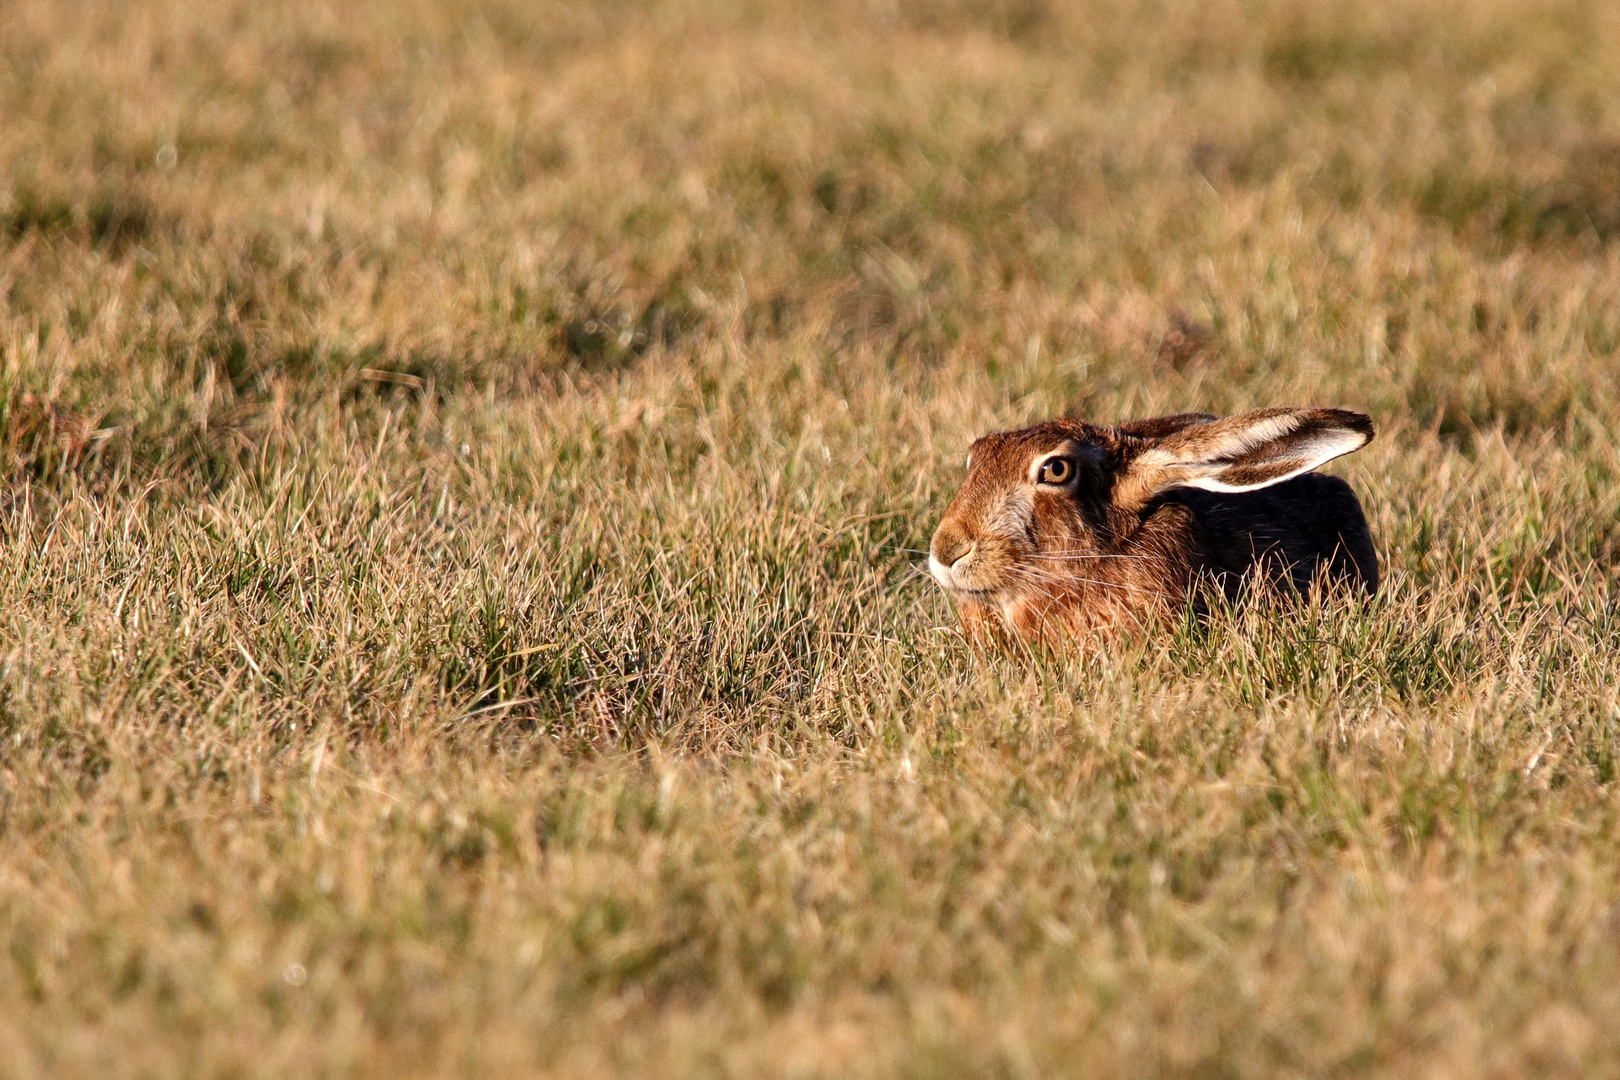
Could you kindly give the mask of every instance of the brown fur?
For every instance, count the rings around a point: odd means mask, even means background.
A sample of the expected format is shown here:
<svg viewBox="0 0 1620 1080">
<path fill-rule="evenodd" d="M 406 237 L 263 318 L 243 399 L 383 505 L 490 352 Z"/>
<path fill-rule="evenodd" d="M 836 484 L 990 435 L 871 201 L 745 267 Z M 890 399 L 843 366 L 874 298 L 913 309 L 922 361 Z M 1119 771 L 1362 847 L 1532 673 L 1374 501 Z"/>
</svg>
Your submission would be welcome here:
<svg viewBox="0 0 1620 1080">
<path fill-rule="evenodd" d="M 1307 591 L 1318 577 L 1370 593 L 1377 588 L 1377 559 L 1359 502 L 1345 481 L 1308 471 L 1371 440 L 1371 422 L 1361 414 L 1335 409 L 1265 409 L 1224 419 L 1201 414 L 1181 414 L 1104 427 L 1073 419 L 1052 420 L 1026 429 L 987 435 L 972 444 L 968 475 L 932 538 L 930 564 L 934 576 L 955 597 L 968 636 L 982 641 L 1007 632 L 1026 640 L 1140 626 L 1198 600 L 1198 582 L 1210 582 L 1235 599 L 1245 581 L 1260 577 Z M 1066 484 L 1040 482 L 1042 466 L 1058 457 L 1071 464 Z"/>
</svg>

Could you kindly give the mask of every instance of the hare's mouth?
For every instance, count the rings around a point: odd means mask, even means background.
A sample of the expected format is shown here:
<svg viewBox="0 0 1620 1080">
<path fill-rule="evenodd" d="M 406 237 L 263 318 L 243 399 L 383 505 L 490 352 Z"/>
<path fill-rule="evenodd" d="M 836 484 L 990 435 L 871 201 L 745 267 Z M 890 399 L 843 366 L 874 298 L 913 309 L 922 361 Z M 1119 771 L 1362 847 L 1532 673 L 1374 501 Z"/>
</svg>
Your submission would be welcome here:
<svg viewBox="0 0 1620 1080">
<path fill-rule="evenodd" d="M 994 603 L 997 597 L 1005 592 L 1005 583 L 992 580 L 987 581 L 983 557 L 974 558 L 979 554 L 975 549 L 949 565 L 931 554 L 929 561 L 929 575 L 943 588 L 955 596 L 986 603 Z"/>
<path fill-rule="evenodd" d="M 946 568 L 931 568 L 931 575 L 940 586 L 949 593 L 958 597 L 992 604 L 1004 590 L 998 587 L 970 585 L 956 580 L 956 575 Z"/>
</svg>

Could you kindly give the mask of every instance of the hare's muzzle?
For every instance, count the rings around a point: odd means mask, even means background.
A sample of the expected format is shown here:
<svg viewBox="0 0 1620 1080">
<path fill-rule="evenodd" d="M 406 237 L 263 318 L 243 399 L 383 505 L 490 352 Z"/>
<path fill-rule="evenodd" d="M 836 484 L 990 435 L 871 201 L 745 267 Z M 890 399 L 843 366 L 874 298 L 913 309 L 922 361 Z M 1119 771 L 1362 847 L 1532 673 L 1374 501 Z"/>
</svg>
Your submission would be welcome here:
<svg viewBox="0 0 1620 1080">
<path fill-rule="evenodd" d="M 956 577 L 958 569 L 965 569 L 971 562 L 978 545 L 975 541 L 957 530 L 942 526 L 935 534 L 931 543 L 929 572 L 941 586 L 949 590 L 962 590 L 966 588 Z"/>
</svg>

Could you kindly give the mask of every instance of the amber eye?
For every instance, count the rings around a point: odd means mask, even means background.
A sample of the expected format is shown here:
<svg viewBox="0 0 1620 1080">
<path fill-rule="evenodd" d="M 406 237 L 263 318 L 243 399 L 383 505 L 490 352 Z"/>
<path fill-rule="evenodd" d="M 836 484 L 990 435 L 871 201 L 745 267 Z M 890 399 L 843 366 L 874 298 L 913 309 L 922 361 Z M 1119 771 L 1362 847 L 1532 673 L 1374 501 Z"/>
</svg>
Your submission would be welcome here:
<svg viewBox="0 0 1620 1080">
<path fill-rule="evenodd" d="M 1040 472 L 1040 482 L 1047 484 L 1061 485 L 1068 482 L 1074 476 L 1074 464 L 1068 459 L 1060 457 L 1055 457 L 1043 463 Z"/>
</svg>

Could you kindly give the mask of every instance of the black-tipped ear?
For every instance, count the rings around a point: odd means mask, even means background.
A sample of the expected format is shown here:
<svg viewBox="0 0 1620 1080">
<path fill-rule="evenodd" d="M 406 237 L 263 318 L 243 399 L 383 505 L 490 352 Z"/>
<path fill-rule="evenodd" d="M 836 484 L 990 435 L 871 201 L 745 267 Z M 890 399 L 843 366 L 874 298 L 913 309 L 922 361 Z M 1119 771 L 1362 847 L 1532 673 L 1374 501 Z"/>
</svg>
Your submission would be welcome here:
<svg viewBox="0 0 1620 1080">
<path fill-rule="evenodd" d="M 1350 410 L 1269 408 L 1209 422 L 1189 424 L 1161 438 L 1152 439 L 1125 465 L 1117 498 L 1122 502 L 1144 502 L 1165 491 L 1188 487 L 1220 492 L 1244 492 L 1266 487 L 1316 469 L 1328 461 L 1361 448 L 1373 438 L 1374 432 L 1370 417 Z"/>
</svg>

